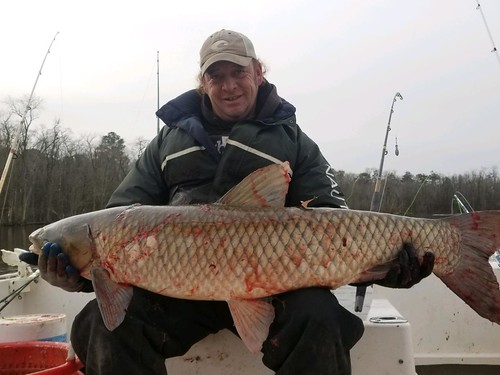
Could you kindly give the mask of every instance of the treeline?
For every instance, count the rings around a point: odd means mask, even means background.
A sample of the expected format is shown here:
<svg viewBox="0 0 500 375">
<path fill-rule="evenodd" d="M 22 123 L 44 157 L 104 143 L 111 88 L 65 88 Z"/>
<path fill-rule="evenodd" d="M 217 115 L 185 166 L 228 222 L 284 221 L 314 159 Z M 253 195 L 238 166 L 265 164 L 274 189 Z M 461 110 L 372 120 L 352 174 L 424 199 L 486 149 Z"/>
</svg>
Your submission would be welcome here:
<svg viewBox="0 0 500 375">
<path fill-rule="evenodd" d="M 37 103 L 32 103 L 26 120 L 22 125 L 20 141 L 0 198 L 0 225 L 47 223 L 73 215 L 104 208 L 111 194 L 124 177 L 147 143 L 144 139 L 137 140 L 133 145 L 127 145 L 118 134 L 111 132 L 99 138 L 90 136 L 77 139 L 67 130 L 63 129 L 57 120 L 50 128 L 42 126 L 30 129 L 36 117 Z M 392 173 L 384 174 L 381 211 L 409 216 L 428 217 L 438 214 L 459 213 L 459 208 L 453 198 L 458 191 L 475 210 L 500 209 L 500 181 L 497 168 L 489 169 L 458 175 L 446 176 L 433 172 L 429 174 L 414 174 L 407 172 L 402 176 Z M 336 177 L 346 197 L 350 208 L 368 210 L 377 176 L 375 169 L 367 169 L 365 173 L 355 174 L 340 170 L 336 171 Z M 0 167 L 3 169 L 26 104 L 21 101 L 9 101 L 9 111 L 0 114 Z"/>
<path fill-rule="evenodd" d="M 1 224 L 10 224 L 46 223 L 68 216 L 103 208 L 111 194 L 129 170 L 131 161 L 122 138 L 112 132 L 102 137 L 99 143 L 74 141 L 61 134 L 56 127 L 40 134 L 33 146 L 17 153 L 2 195 L 2 207 L 0 213 Z M 0 160 L 5 163 L 7 149 L 0 147 Z"/>
<path fill-rule="evenodd" d="M 382 183 L 383 188 L 382 193 L 381 212 L 418 217 L 432 217 L 460 213 L 463 209 L 460 202 L 476 211 L 483 210 L 500 210 L 500 182 L 498 170 L 495 166 L 489 170 L 484 169 L 457 175 L 447 176 L 433 172 L 426 174 L 414 174 L 407 172 L 402 176 L 392 173 L 385 174 Z M 337 171 L 337 180 L 346 195 L 348 206 L 353 209 L 369 210 L 376 177 L 376 169 L 364 173 L 358 174 L 347 173 L 343 171 Z M 459 202 L 455 197 L 459 198 Z"/>
<path fill-rule="evenodd" d="M 127 146 L 122 138 L 113 131 L 102 137 L 90 136 L 78 139 L 68 130 L 61 127 L 58 120 L 49 128 L 42 126 L 32 127 L 37 117 L 38 100 L 32 101 L 24 123 L 20 121 L 25 110 L 27 100 L 13 100 L 9 99 L 6 103 L 8 110 L 0 113 L 0 165 L 3 171 L 8 156 L 15 139 L 19 139 L 14 158 L 0 195 L 0 225 L 12 225 L 50 222 L 72 215 L 104 208 L 111 194 L 130 169 L 132 163 L 142 151 L 147 142 L 143 139 L 139 139 L 132 145 Z M 15 137 L 20 128 L 20 137 Z"/>
</svg>

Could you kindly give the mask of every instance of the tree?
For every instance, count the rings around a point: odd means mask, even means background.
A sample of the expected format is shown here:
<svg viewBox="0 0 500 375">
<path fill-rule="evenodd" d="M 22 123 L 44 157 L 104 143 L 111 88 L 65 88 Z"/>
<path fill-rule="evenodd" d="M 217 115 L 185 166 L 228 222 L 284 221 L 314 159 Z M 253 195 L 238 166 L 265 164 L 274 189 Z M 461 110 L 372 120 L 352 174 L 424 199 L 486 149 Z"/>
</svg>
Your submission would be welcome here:
<svg viewBox="0 0 500 375">
<path fill-rule="evenodd" d="M 149 142 L 150 141 L 142 137 L 138 137 L 132 145 L 132 149 L 130 154 L 132 159 L 133 160 L 137 160 L 142 154 L 147 146 Z"/>
<path fill-rule="evenodd" d="M 97 208 L 103 208 L 112 193 L 123 179 L 129 170 L 130 165 L 130 161 L 125 151 L 125 143 L 123 139 L 114 132 L 110 132 L 101 138 L 101 142 L 95 151 L 95 167 L 97 187 L 96 191 L 97 201 Z"/>
<path fill-rule="evenodd" d="M 18 190 L 14 192 L 10 199 L 7 200 L 8 191 L 2 191 L 4 200 L 0 217 L 0 221 L 3 221 L 5 211 L 10 222 L 25 222 L 28 203 L 29 199 L 30 189 L 26 184 L 29 175 L 28 168 L 30 167 L 26 158 L 26 151 L 29 145 L 30 137 L 29 129 L 33 122 L 38 116 L 38 108 L 42 102 L 39 98 L 33 98 L 29 103 L 29 97 L 19 99 L 8 98 L 5 103 L 8 108 L 8 114 L 2 119 L 2 135 L 5 136 L 5 143 L 9 144 L 8 150 L 15 152 L 8 155 L 13 157 L 5 165 L 1 172 L 5 171 L 8 181 L 7 185 L 14 185 L 18 186 Z M 18 123 L 13 124 L 16 118 Z M 1 188 L 6 190 L 4 184 Z M 16 169 L 12 168 L 16 163 Z M 13 132 L 13 128 L 17 129 Z"/>
</svg>

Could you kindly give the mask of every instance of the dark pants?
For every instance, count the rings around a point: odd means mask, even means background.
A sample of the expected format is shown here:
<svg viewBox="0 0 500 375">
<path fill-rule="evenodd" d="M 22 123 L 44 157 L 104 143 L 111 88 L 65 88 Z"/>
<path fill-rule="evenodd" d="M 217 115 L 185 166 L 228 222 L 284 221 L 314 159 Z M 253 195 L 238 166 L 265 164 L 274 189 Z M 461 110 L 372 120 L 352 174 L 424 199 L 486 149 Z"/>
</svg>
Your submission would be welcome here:
<svg viewBox="0 0 500 375">
<path fill-rule="evenodd" d="M 166 374 L 165 358 L 183 355 L 194 344 L 210 334 L 226 328 L 235 332 L 230 312 L 225 302 L 182 300 L 161 296 L 134 287 L 134 295 L 123 323 L 112 332 L 108 331 L 103 323 L 96 301 L 91 301 L 76 317 L 71 334 L 71 342 L 78 356 L 85 364 L 85 374 Z M 349 351 L 362 336 L 364 329 L 362 321 L 339 305 L 334 295 L 328 289 L 310 288 L 285 293 L 273 298 L 276 314 L 275 319 L 271 326 L 268 338 L 263 345 L 263 363 L 278 374 L 329 375 L 351 374 Z"/>
</svg>

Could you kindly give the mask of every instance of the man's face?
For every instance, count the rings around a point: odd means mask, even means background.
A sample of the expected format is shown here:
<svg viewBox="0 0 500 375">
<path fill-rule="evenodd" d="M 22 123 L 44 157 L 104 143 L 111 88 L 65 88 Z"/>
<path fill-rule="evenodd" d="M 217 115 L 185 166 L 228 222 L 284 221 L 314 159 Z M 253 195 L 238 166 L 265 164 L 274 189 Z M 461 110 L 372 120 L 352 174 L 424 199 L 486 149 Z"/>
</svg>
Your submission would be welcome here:
<svg viewBox="0 0 500 375">
<path fill-rule="evenodd" d="M 209 96 L 214 113 L 224 121 L 233 122 L 251 117 L 255 109 L 258 88 L 263 81 L 262 68 L 260 64 L 255 64 L 252 62 L 247 66 L 242 66 L 226 61 L 219 61 L 210 66 L 205 73 L 203 77 L 203 85 L 205 93 Z"/>
</svg>

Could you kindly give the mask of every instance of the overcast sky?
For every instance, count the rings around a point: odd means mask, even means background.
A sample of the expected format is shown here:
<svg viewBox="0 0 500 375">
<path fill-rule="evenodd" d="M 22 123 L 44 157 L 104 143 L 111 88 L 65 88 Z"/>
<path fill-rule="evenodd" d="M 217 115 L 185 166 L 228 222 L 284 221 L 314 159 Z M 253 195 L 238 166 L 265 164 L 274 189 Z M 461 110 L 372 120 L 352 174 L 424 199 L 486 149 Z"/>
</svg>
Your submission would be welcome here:
<svg viewBox="0 0 500 375">
<path fill-rule="evenodd" d="M 378 169 L 391 106 L 395 93 L 400 92 L 404 99 L 395 102 L 384 171 L 453 174 L 491 169 L 500 166 L 500 61 L 491 48 L 500 44 L 500 0 L 480 0 L 486 24 L 474 0 L 368 0 L 204 1 L 80 1 L 20 0 L 2 2 L 0 30 L 2 52 L 0 60 L 0 100 L 29 94 L 50 42 L 58 34 L 45 63 L 35 94 L 43 100 L 42 117 L 36 122 L 50 127 L 58 117 L 63 127 L 71 130 L 75 137 L 86 135 L 102 136 L 113 130 L 131 144 L 139 137 L 149 140 L 156 135 L 156 56 L 160 54 L 160 100 L 161 104 L 194 87 L 199 66 L 199 48 L 208 35 L 222 28 L 243 32 L 253 41 L 257 54 L 268 66 L 267 78 L 278 87 L 278 93 L 297 107 L 298 122 L 304 131 L 317 142 L 334 169 L 356 173 Z M 396 136 L 400 154 L 394 155 Z"/>
</svg>

